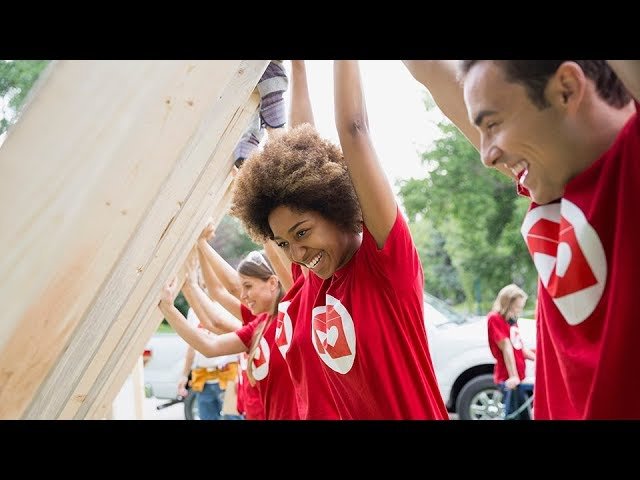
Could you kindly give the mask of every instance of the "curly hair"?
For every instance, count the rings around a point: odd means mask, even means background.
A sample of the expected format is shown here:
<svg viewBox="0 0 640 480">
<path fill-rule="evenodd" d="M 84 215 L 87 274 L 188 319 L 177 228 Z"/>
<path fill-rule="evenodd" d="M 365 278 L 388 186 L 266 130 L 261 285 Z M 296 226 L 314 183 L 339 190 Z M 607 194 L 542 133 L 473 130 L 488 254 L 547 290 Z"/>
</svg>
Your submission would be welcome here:
<svg viewBox="0 0 640 480">
<path fill-rule="evenodd" d="M 274 237 L 268 222 L 268 215 L 279 206 L 286 206 L 298 212 L 315 211 L 347 232 L 358 233 L 362 231 L 362 215 L 359 203 L 341 151 L 337 146 L 321 137 L 311 125 L 304 124 L 285 132 L 272 131 L 262 151 L 256 151 L 247 158 L 235 179 L 230 213 L 240 220 L 249 236 L 255 241 L 261 243 Z"/>
<path fill-rule="evenodd" d="M 550 106 L 544 94 L 545 89 L 549 79 L 563 62 L 569 60 L 494 60 L 504 71 L 508 82 L 523 84 L 532 102 L 540 109 Z M 580 66 L 584 72 L 586 77 L 592 80 L 595 84 L 598 95 L 611 106 L 620 109 L 627 105 L 632 98 L 621 81 L 605 60 L 571 60 Z M 464 77 L 479 60 L 465 60 L 460 62 L 460 74 Z"/>
</svg>

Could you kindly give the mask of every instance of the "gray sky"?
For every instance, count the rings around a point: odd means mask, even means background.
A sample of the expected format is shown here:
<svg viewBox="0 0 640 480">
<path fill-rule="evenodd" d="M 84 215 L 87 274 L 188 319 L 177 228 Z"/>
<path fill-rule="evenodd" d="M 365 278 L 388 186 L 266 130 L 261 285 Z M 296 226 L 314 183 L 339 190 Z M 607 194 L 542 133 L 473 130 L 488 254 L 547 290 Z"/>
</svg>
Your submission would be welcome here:
<svg viewBox="0 0 640 480">
<path fill-rule="evenodd" d="M 429 114 L 422 103 L 427 90 L 412 77 L 400 60 L 362 60 L 360 65 L 370 126 L 375 147 L 384 169 L 396 192 L 395 181 L 411 177 L 423 178 L 425 169 L 421 165 L 418 150 L 422 151 L 439 133 L 436 123 L 443 118 L 436 106 Z M 310 95 L 317 128 L 321 135 L 338 143 L 337 133 L 335 127 L 333 105 L 333 62 L 329 60 L 307 60 L 306 64 Z M 285 61 L 286 68 L 290 68 L 290 63 Z"/>
</svg>

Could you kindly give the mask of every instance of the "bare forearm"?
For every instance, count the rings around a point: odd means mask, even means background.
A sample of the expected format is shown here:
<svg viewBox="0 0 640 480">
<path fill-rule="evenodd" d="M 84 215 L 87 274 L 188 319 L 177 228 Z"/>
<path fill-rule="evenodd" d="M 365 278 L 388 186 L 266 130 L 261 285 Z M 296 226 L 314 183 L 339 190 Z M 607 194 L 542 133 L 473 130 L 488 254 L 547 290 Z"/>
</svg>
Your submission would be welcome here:
<svg viewBox="0 0 640 480">
<path fill-rule="evenodd" d="M 523 348 L 523 354 L 526 360 L 527 359 L 533 361 L 537 360 L 536 359 L 536 353 L 530 349 L 526 348 Z"/>
<path fill-rule="evenodd" d="M 640 100 L 640 60 L 609 60 L 607 61 L 616 74 L 621 80 L 629 92 L 637 101 Z"/>
<path fill-rule="evenodd" d="M 212 357 L 240 353 L 246 351 L 246 348 L 235 333 L 229 333 L 217 336 L 213 336 L 208 334 L 203 330 L 197 328 L 191 325 L 174 305 L 169 305 L 162 301 L 159 306 L 166 319 L 179 336 L 185 340 L 189 345 L 207 357 Z"/>
<path fill-rule="evenodd" d="M 311 102 L 309 92 L 307 79 L 305 62 L 302 60 L 291 60 L 291 102 L 289 118 L 290 129 L 304 123 L 315 125 Z"/>
<path fill-rule="evenodd" d="M 359 201 L 365 223 L 379 247 L 383 246 L 396 218 L 397 207 L 392 188 L 381 166 L 371 140 L 360 72 L 357 61 L 334 61 L 335 119 L 346 164 Z"/>
<path fill-rule="evenodd" d="M 239 299 L 241 288 L 239 274 L 213 249 L 205 239 L 201 238 L 198 241 L 198 248 L 200 264 L 204 274 L 205 264 L 209 266 L 227 291 Z"/>
<path fill-rule="evenodd" d="M 510 377 L 519 377 L 516 365 L 515 360 L 513 349 L 509 342 L 502 350 L 503 357 L 505 361 L 505 365 L 508 373 Z"/>
<path fill-rule="evenodd" d="M 182 287 L 183 294 L 189 305 L 194 311 L 200 322 L 208 329 L 215 332 L 214 327 L 206 311 L 203 307 L 202 301 L 198 297 L 197 293 L 200 289 L 199 286 L 194 285 L 187 280 Z"/>
<path fill-rule="evenodd" d="M 479 134 L 473 125 L 469 121 L 464 99 L 462 86 L 457 78 L 457 61 L 453 60 L 402 60 L 413 77 L 427 88 L 436 104 L 443 114 L 448 117 L 474 146 L 478 149 L 480 144 Z"/>
<path fill-rule="evenodd" d="M 159 306 L 166 319 L 179 336 L 182 338 L 192 347 L 205 355 L 211 354 L 212 356 L 217 355 L 221 353 L 217 353 L 215 343 L 216 337 L 207 338 L 206 333 L 189 324 L 189 323 L 179 310 L 173 305 L 169 305 L 161 301 Z"/>
<path fill-rule="evenodd" d="M 221 305 L 230 313 L 240 320 L 242 319 L 239 296 L 239 290 L 236 295 L 231 293 L 223 286 L 218 277 L 203 258 L 203 253 L 198 249 L 201 267 L 205 283 L 210 297 Z"/>
<path fill-rule="evenodd" d="M 183 288 L 183 292 L 189 304 L 194 310 L 199 318 L 208 329 L 218 334 L 230 332 L 234 331 L 242 327 L 242 321 L 228 316 L 222 315 L 208 295 L 201 289 L 199 285 L 194 285 L 186 282 Z"/>
</svg>

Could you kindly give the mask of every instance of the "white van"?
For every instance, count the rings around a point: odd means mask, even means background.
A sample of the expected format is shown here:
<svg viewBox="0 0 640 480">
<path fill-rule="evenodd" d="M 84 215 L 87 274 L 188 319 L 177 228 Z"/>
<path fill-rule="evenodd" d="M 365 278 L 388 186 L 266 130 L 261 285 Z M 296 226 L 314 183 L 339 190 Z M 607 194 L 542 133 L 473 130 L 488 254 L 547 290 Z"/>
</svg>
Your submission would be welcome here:
<svg viewBox="0 0 640 480">
<path fill-rule="evenodd" d="M 504 419 L 504 410 L 501 391 L 493 384 L 493 370 L 495 361 L 489 349 L 486 317 L 463 317 L 438 298 L 425 294 L 425 322 L 433 364 L 440 389 L 449 412 L 457 414 L 460 419 Z M 177 395 L 177 385 L 183 369 L 187 344 L 176 333 L 157 333 L 151 338 L 145 350 L 144 378 L 147 395 L 163 399 L 175 399 Z M 532 320 L 519 319 L 521 339 L 528 348 L 535 348 L 535 325 Z M 527 383 L 533 383 L 534 370 L 532 362 L 527 361 Z M 187 419 L 192 415 L 186 414 Z"/>
<path fill-rule="evenodd" d="M 457 413 L 460 419 L 504 419 L 504 407 L 500 390 L 493 383 L 493 372 L 495 360 L 490 351 L 488 341 L 487 316 L 465 317 L 457 313 L 443 301 L 425 293 L 425 324 L 434 368 L 441 392 L 448 410 L 452 413 Z M 522 340 L 526 348 L 535 348 L 536 339 L 535 324 L 533 320 L 519 318 L 518 323 Z M 527 360 L 525 383 L 533 383 L 534 371 L 534 363 Z"/>
</svg>

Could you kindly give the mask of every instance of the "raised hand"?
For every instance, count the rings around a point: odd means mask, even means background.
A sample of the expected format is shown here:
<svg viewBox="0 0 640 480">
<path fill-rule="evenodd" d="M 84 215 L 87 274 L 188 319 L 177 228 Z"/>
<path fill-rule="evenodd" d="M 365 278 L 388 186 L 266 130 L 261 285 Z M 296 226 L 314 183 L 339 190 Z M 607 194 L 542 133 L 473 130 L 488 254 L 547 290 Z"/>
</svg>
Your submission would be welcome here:
<svg viewBox="0 0 640 480">
<path fill-rule="evenodd" d="M 178 292 L 178 281 L 177 276 L 173 276 L 163 287 L 161 293 L 160 299 L 160 303 L 163 303 L 173 305 L 173 304 Z"/>
<path fill-rule="evenodd" d="M 203 240 L 207 241 L 215 237 L 215 227 L 213 223 L 212 222 L 208 222 L 208 223 L 204 228 L 201 233 L 198 240 Z"/>
</svg>

